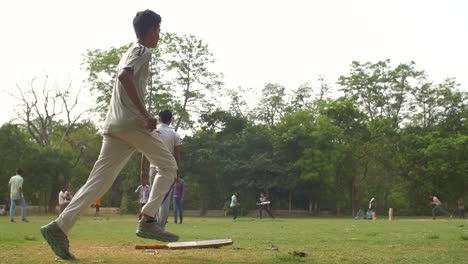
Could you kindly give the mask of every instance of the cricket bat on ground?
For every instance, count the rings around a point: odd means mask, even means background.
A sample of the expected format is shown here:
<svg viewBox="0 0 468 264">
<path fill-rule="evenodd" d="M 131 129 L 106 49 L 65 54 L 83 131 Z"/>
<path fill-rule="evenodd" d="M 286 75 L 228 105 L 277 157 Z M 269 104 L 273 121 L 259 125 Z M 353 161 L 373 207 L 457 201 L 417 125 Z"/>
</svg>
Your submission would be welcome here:
<svg viewBox="0 0 468 264">
<path fill-rule="evenodd" d="M 166 244 L 139 245 L 135 245 L 135 249 L 181 249 L 204 248 L 216 248 L 228 245 L 232 245 L 234 240 L 230 239 L 218 239 L 216 240 L 193 241 L 185 242 L 173 242 Z"/>
</svg>

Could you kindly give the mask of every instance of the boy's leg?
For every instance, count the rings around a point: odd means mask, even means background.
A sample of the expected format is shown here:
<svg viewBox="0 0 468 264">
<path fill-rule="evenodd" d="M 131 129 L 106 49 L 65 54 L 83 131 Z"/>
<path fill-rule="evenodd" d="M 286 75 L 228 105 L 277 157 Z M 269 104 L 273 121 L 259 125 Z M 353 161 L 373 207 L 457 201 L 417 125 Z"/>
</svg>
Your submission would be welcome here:
<svg viewBox="0 0 468 264">
<path fill-rule="evenodd" d="M 131 141 L 133 146 L 144 154 L 150 162 L 158 166 L 159 170 L 151 187 L 151 190 L 148 202 L 142 209 L 143 215 L 151 216 L 155 216 L 158 212 L 165 195 L 170 189 L 177 175 L 177 165 L 174 157 L 163 142 L 158 134 L 156 133 L 152 135 L 148 132 L 141 130 L 137 130 L 133 131 L 130 131 L 124 136 Z"/>
<path fill-rule="evenodd" d="M 171 195 L 170 193 L 159 209 L 159 214 L 158 212 L 157 220 L 160 224 L 163 229 L 165 229 L 165 227 L 168 217 L 170 206 Z"/>
<path fill-rule="evenodd" d="M 267 207 L 266 210 L 270 217 L 273 218 L 274 218 L 274 217 L 270 209 Z"/>
<path fill-rule="evenodd" d="M 13 222 L 14 222 L 14 216 L 16 204 L 16 200 L 12 199 L 11 198 L 10 207 L 10 221 Z"/>
<path fill-rule="evenodd" d="M 101 197 L 107 192 L 122 169 L 131 156 L 135 149 L 116 135 L 104 135 L 100 155 L 93 168 L 87 181 L 79 190 L 75 195 L 70 203 L 64 210 L 56 220 L 55 220 L 64 233 L 67 234 L 78 219 L 80 214 L 88 208 L 95 201 Z"/>
<path fill-rule="evenodd" d="M 56 255 L 64 259 L 73 259 L 74 257 L 69 251 L 69 243 L 67 234 L 78 219 L 79 215 L 108 190 L 119 173 L 134 151 L 134 148 L 122 140 L 116 137 L 108 135 L 104 135 L 100 155 L 93 168 L 87 181 L 75 195 L 70 203 L 59 216 L 58 218 L 40 229 L 41 233 L 46 240 L 53 251 Z"/>
<path fill-rule="evenodd" d="M 432 208 L 432 219 L 435 220 L 435 214 L 438 207 L 439 206 L 436 206 Z"/>
<path fill-rule="evenodd" d="M 179 199 L 179 212 L 180 224 L 182 224 L 183 220 L 183 210 L 184 212 L 183 207 L 183 201 Z"/>
<path fill-rule="evenodd" d="M 176 235 L 165 231 L 157 221 L 155 221 L 155 217 L 161 207 L 164 197 L 169 191 L 177 175 L 177 165 L 174 157 L 167 148 L 157 133 L 153 135 L 146 131 L 142 130 L 134 130 L 125 132 L 125 138 L 127 138 L 135 148 L 142 152 L 148 159 L 152 163 L 158 166 L 159 171 L 152 186 L 148 201 L 142 209 L 143 219 L 138 224 L 136 235 L 145 238 L 154 239 L 166 242 L 174 242 L 180 238 Z"/>
<path fill-rule="evenodd" d="M 150 165 L 148 176 L 149 174 L 149 182 L 151 187 L 153 185 L 154 179 L 157 173 L 157 171 L 155 167 L 151 167 Z"/>
<path fill-rule="evenodd" d="M 23 222 L 27 222 L 26 215 L 26 203 L 24 198 L 21 199 L 22 213 L 22 220 Z"/>
<path fill-rule="evenodd" d="M 233 207 L 233 219 L 235 220 L 236 219 L 238 214 L 238 211 L 237 207 Z"/>
<path fill-rule="evenodd" d="M 440 206 L 439 210 L 440 208 L 440 211 L 449 216 L 451 216 L 451 212 L 450 214 L 443 206 Z"/>
<path fill-rule="evenodd" d="M 174 212 L 174 223 L 176 223 L 177 225 L 178 219 L 178 209 L 179 203 L 178 205 L 178 201 L 175 197 L 173 206 Z"/>
</svg>

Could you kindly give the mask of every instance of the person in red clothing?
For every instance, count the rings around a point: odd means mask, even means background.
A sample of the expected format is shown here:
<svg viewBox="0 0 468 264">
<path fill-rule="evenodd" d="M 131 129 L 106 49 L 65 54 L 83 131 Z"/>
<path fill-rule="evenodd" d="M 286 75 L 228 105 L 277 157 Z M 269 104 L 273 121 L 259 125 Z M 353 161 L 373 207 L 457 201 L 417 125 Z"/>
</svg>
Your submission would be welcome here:
<svg viewBox="0 0 468 264">
<path fill-rule="evenodd" d="M 99 199 L 95 201 L 94 206 L 96 210 L 95 212 L 95 216 L 94 216 L 95 218 L 98 217 L 100 210 L 100 208 L 102 204 L 101 198 L 99 198 Z"/>
</svg>

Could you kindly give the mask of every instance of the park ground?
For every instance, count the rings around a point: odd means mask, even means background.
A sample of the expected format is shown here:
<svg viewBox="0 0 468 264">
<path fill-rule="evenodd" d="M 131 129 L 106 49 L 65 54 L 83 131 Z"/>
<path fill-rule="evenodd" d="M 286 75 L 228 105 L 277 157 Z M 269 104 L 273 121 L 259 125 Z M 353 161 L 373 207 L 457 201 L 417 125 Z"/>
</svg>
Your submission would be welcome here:
<svg viewBox="0 0 468 264">
<path fill-rule="evenodd" d="M 187 217 L 181 226 L 168 222 L 167 229 L 180 235 L 182 241 L 231 238 L 235 241 L 233 245 L 217 249 L 164 250 L 134 250 L 135 244 L 153 244 L 158 242 L 139 238 L 134 235 L 137 221 L 135 216 L 104 215 L 99 219 L 95 219 L 91 216 L 83 216 L 70 233 L 71 249 L 78 259 L 72 263 L 241 263 L 445 263 L 468 263 L 468 220 L 438 218 L 435 222 L 427 218 L 398 218 L 393 221 L 381 219 L 373 221 L 338 218 L 300 218 L 260 219 L 249 217 L 242 217 L 234 221 L 227 217 Z M 0 263 L 57 263 L 63 260 L 57 259 L 39 233 L 39 227 L 52 220 L 54 216 L 31 216 L 28 223 L 10 223 L 7 217 L 0 217 Z"/>
</svg>

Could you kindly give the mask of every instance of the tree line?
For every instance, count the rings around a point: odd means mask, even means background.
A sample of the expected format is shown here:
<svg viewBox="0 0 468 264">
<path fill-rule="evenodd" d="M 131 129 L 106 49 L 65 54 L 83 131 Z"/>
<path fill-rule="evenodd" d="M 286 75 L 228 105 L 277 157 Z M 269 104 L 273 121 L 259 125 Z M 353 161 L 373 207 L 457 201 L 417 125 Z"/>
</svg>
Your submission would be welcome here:
<svg viewBox="0 0 468 264">
<path fill-rule="evenodd" d="M 162 36 L 159 48 L 155 50 L 150 66 L 152 73 L 148 81 L 147 107 L 154 114 L 163 109 L 171 109 L 175 115 L 174 129 L 187 131 L 181 151 L 181 174 L 187 184 L 186 208 L 200 209 L 202 214 L 210 209 L 226 209 L 231 193 L 238 190 L 243 210 L 254 209 L 259 191 L 267 192 L 275 209 L 306 210 L 313 214 L 328 210 L 338 215 L 347 215 L 366 207 L 370 198 L 375 196 L 378 213 L 393 207 L 400 214 L 428 214 L 429 193 L 435 193 L 449 208 L 454 208 L 456 199 L 467 195 L 468 149 L 467 96 L 453 77 L 436 83 L 412 62 L 396 64 L 388 60 L 373 62 L 352 62 L 348 72 L 331 84 L 323 77 L 295 88 L 267 82 L 263 87 L 224 87 L 222 74 L 211 70 L 215 60 L 207 44 L 195 36 L 167 33 Z M 40 205 L 50 212 L 54 210 L 60 188 L 70 182 L 75 190 L 84 183 L 99 153 L 101 141 L 98 126 L 83 116 L 87 112 L 99 113 L 102 118 L 106 112 L 119 59 L 129 45 L 102 50 L 89 50 L 84 54 L 83 67 L 88 74 L 85 89 L 90 89 L 96 97 L 96 106 L 88 110 L 76 110 L 80 97 L 69 85 L 46 85 L 47 77 L 39 84 L 35 79 L 26 87 L 18 86 L 14 95 L 18 102 L 18 118 L 0 126 L 0 197 L 6 201 L 8 180 L 18 166 L 25 170 L 25 193 L 28 203 Z M 120 207 L 123 212 L 135 212 L 139 204 L 134 189 L 139 185 L 139 154 L 135 154 L 102 200 L 104 206 Z"/>
</svg>

